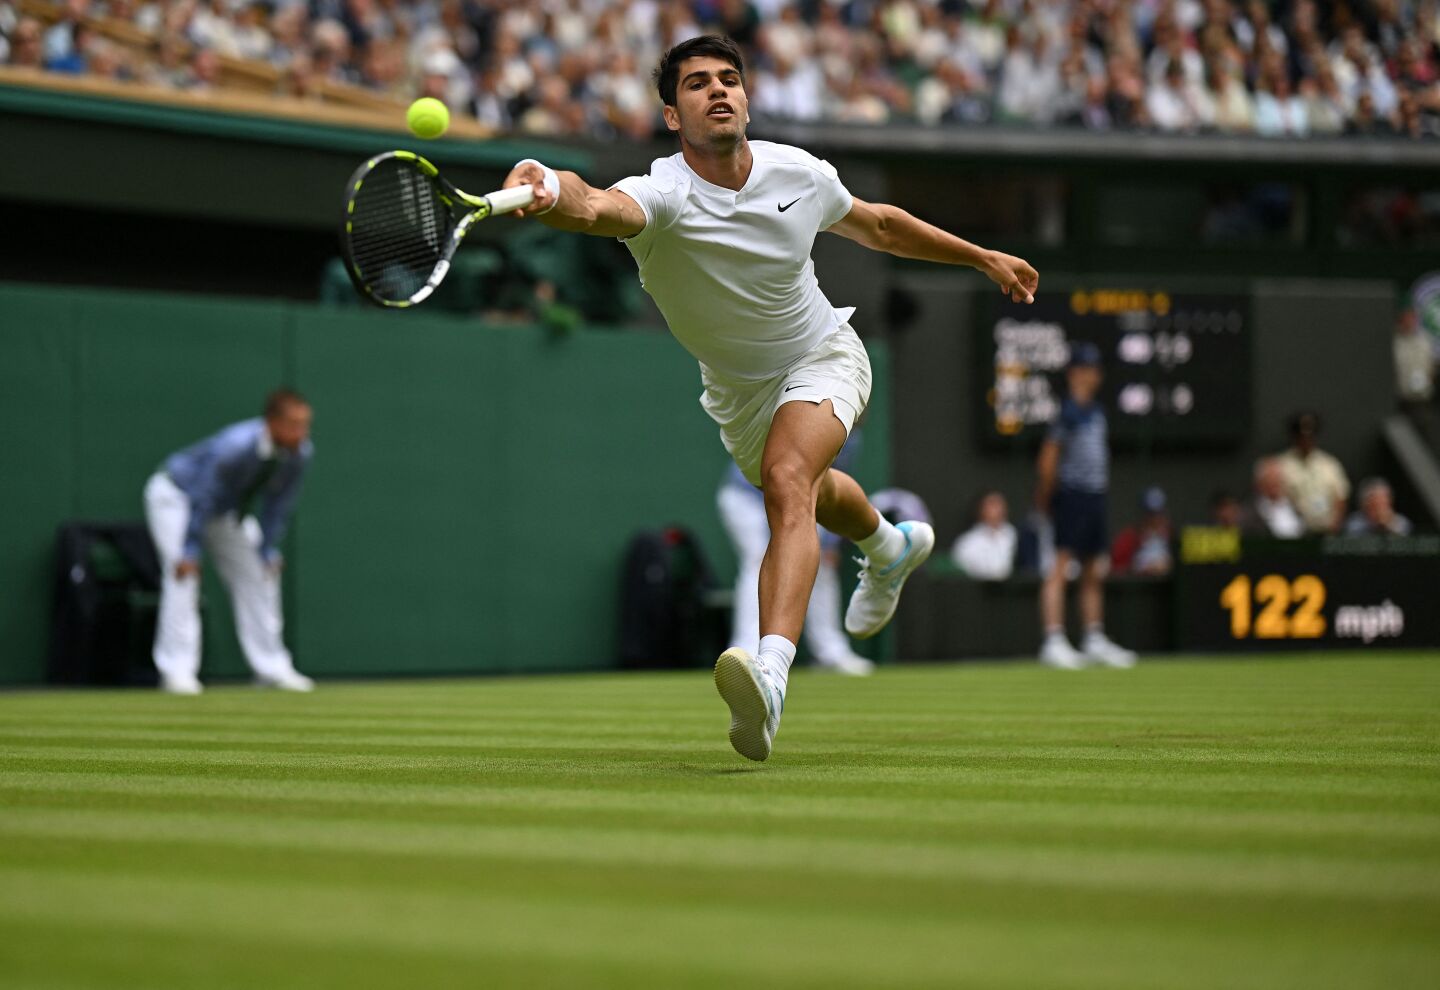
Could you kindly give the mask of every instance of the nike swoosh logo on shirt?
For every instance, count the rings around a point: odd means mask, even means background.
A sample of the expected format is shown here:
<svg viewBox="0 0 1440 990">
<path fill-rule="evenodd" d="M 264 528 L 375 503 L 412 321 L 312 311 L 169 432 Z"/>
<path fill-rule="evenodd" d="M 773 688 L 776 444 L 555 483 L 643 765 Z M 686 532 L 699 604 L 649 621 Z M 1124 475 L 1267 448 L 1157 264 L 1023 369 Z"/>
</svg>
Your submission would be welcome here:
<svg viewBox="0 0 1440 990">
<path fill-rule="evenodd" d="M 796 388 L 803 387 L 803 383 L 797 383 L 786 386 L 782 391 L 787 392 Z"/>
<path fill-rule="evenodd" d="M 778 207 L 779 212 L 783 213 L 798 202 L 801 197 L 797 197 L 796 199 L 787 204 L 779 206 Z"/>
</svg>

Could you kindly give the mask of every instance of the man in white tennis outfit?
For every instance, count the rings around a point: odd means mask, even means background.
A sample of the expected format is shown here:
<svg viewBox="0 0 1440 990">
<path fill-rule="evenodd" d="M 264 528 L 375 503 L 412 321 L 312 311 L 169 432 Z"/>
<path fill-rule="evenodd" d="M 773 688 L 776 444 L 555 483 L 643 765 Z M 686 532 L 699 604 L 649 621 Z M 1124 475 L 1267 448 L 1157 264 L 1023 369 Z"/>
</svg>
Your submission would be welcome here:
<svg viewBox="0 0 1440 990">
<path fill-rule="evenodd" d="M 261 417 L 232 424 L 215 434 L 171 455 L 149 480 L 143 492 L 147 522 L 162 565 L 161 595 L 153 655 L 163 690 L 173 694 L 200 694 L 201 630 L 199 607 L 201 553 L 208 551 L 231 595 L 237 632 L 243 652 L 260 685 L 302 693 L 314 689 L 312 680 L 297 671 L 283 640 L 280 576 L 283 561 L 279 548 L 314 449 L 309 439 L 312 409 L 298 392 L 281 388 L 269 394 Z"/>
<path fill-rule="evenodd" d="M 745 139 L 748 110 L 740 52 L 729 39 L 703 35 L 667 51 L 655 73 L 667 126 L 680 137 L 681 153 L 653 162 L 650 174 L 625 178 L 608 189 L 593 188 L 573 172 L 557 173 L 533 159 L 516 164 L 504 186 L 533 185 L 536 201 L 517 216 L 536 216 L 551 228 L 622 238 L 636 260 L 644 288 L 653 296 L 675 338 L 700 362 L 705 411 L 718 423 L 725 447 L 746 479 L 762 488 L 771 535 L 759 578 L 760 640 L 758 654 L 735 646 L 721 654 L 715 669 L 716 687 L 731 711 L 730 740 L 736 751 L 753 760 L 768 759 L 783 709 L 787 683 L 819 563 L 818 524 L 858 545 L 866 558 L 845 616 L 845 629 L 858 639 L 876 635 L 893 617 L 903 583 L 933 549 L 933 528 L 915 520 L 892 525 L 876 512 L 855 480 L 831 466 L 871 394 L 871 371 L 865 349 L 847 322 L 854 309 L 835 309 L 819 289 L 810 255 L 815 235 L 827 230 L 896 256 L 976 267 L 1017 301 L 1033 301 L 1038 274 L 1021 259 L 977 247 L 888 205 L 870 204 L 851 197 L 832 166 L 795 147 Z"/>
</svg>

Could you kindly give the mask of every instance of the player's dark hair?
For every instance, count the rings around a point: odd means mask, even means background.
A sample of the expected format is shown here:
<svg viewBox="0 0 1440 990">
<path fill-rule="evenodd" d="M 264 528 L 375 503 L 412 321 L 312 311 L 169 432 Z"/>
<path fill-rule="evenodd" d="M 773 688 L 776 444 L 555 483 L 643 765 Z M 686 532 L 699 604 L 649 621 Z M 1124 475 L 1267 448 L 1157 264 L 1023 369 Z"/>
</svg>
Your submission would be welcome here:
<svg viewBox="0 0 1440 990">
<path fill-rule="evenodd" d="M 282 386 L 273 390 L 266 398 L 264 406 L 264 417 L 269 420 L 282 415 L 287 408 L 293 405 L 308 405 L 308 402 L 300 392 L 291 388 Z"/>
<path fill-rule="evenodd" d="M 672 107 L 676 105 L 680 65 L 688 58 L 709 56 L 721 59 L 731 64 L 741 76 L 742 86 L 744 82 L 743 56 L 737 45 L 727 37 L 716 35 L 703 35 L 682 42 L 669 49 L 662 57 L 652 76 L 663 104 Z"/>
</svg>

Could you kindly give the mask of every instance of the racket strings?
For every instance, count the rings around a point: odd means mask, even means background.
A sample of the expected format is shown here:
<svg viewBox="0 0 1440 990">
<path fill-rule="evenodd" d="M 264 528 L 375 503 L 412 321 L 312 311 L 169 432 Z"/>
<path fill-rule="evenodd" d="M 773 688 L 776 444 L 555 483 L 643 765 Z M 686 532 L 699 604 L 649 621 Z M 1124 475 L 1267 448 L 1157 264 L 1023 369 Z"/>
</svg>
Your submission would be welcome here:
<svg viewBox="0 0 1440 990">
<path fill-rule="evenodd" d="M 360 279 L 377 297 L 397 302 L 407 300 L 425 285 L 435 268 L 445 256 L 459 216 L 442 200 L 439 186 L 410 163 L 389 158 L 367 173 L 355 197 L 349 232 L 351 258 Z"/>
</svg>

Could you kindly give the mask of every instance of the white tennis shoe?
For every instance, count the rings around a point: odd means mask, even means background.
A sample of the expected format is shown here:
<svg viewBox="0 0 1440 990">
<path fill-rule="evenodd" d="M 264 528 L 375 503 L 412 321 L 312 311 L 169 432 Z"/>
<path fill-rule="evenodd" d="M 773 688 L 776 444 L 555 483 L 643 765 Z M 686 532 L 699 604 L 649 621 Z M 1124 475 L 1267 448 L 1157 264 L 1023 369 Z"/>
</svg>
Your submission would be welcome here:
<svg viewBox="0 0 1440 990">
<path fill-rule="evenodd" d="M 1122 669 L 1128 669 L 1135 666 L 1138 658 L 1136 653 L 1120 646 L 1112 641 L 1102 632 L 1089 632 L 1082 643 L 1082 650 L 1087 658 L 1101 665 Z"/>
<path fill-rule="evenodd" d="M 256 686 L 298 693 L 309 693 L 315 690 L 315 682 L 310 678 L 296 671 L 292 670 L 272 676 L 256 678 Z"/>
<path fill-rule="evenodd" d="M 734 750 L 753 761 L 764 761 L 770 755 L 784 704 L 783 694 L 777 689 L 768 670 L 747 651 L 739 648 L 730 648 L 721 654 L 716 664 L 714 675 L 717 690 L 731 711 L 729 738 Z"/>
<path fill-rule="evenodd" d="M 867 676 L 873 673 L 875 664 L 868 659 L 853 653 L 849 653 L 815 660 L 814 668 L 819 671 L 849 676 Z"/>
<path fill-rule="evenodd" d="M 1045 665 L 1060 670 L 1081 670 L 1089 664 L 1086 654 L 1076 650 L 1063 635 L 1057 633 L 1046 638 L 1040 653 L 1040 661 Z"/>
<path fill-rule="evenodd" d="M 856 558 L 862 566 L 857 584 L 846 610 L 844 625 L 850 635 L 859 639 L 869 638 L 881 631 L 894 615 L 903 585 L 907 578 L 924 563 L 933 550 L 935 537 L 933 529 L 927 522 L 905 521 L 896 525 L 906 538 L 906 549 L 899 559 L 882 568 L 876 568 L 865 558 Z"/>
<path fill-rule="evenodd" d="M 192 676 L 161 676 L 160 689 L 165 693 L 174 695 L 189 696 L 199 695 L 203 693 L 203 687 L 200 681 Z"/>
</svg>

